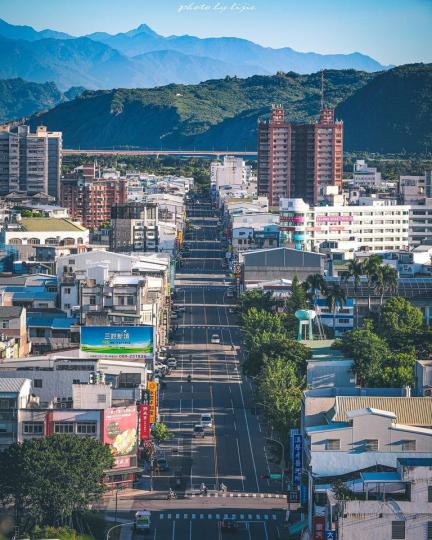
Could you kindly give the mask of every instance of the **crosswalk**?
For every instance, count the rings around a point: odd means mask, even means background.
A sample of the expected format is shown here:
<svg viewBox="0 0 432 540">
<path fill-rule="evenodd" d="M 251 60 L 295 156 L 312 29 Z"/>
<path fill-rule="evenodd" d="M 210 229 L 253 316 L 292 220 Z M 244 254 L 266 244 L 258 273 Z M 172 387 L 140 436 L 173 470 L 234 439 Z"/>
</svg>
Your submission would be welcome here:
<svg viewBox="0 0 432 540">
<path fill-rule="evenodd" d="M 226 493 L 216 492 L 209 491 L 207 494 L 195 493 L 186 492 L 186 496 L 191 498 L 200 497 L 212 497 L 219 498 L 217 497 L 226 498 L 244 498 L 242 497 L 251 498 L 261 499 L 268 498 L 279 498 L 283 499 L 287 496 L 282 494 L 276 493 L 257 493 L 235 492 L 230 492 Z"/>
<path fill-rule="evenodd" d="M 223 513 L 183 513 L 180 512 L 176 513 L 159 513 L 159 520 L 221 520 L 252 521 L 275 521 L 278 519 L 277 514 L 261 513 L 243 513 L 239 514 Z"/>
</svg>

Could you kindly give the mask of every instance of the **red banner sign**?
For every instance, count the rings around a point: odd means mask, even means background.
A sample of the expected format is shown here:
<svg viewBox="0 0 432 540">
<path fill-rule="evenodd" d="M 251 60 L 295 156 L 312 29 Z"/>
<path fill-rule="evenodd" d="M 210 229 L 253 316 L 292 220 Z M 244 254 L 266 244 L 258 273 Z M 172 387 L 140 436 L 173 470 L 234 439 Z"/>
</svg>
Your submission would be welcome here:
<svg viewBox="0 0 432 540">
<path fill-rule="evenodd" d="M 313 540 L 325 540 L 325 521 L 326 521 L 324 516 L 313 516 Z"/>
<path fill-rule="evenodd" d="M 150 440 L 150 404 L 141 404 L 140 407 L 140 441 Z"/>
</svg>

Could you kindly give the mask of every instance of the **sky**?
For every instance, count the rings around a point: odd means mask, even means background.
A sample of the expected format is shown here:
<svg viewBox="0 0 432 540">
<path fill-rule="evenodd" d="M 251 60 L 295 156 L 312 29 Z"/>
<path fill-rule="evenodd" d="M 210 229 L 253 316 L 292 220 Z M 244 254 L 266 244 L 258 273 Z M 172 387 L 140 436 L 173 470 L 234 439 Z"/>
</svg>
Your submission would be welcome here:
<svg viewBox="0 0 432 540">
<path fill-rule="evenodd" d="M 357 51 L 369 55 L 384 64 L 399 64 L 417 62 L 432 62 L 432 0 L 237 0 L 205 1 L 173 0 L 0 0 L 0 17 L 12 24 L 29 25 L 38 30 L 48 28 L 76 35 L 82 35 L 98 31 L 113 33 L 124 32 L 145 23 L 162 35 L 187 34 L 203 37 L 232 36 L 245 38 L 265 46 L 276 47 L 290 47 L 299 51 L 312 51 L 320 53 L 348 53 Z"/>
</svg>

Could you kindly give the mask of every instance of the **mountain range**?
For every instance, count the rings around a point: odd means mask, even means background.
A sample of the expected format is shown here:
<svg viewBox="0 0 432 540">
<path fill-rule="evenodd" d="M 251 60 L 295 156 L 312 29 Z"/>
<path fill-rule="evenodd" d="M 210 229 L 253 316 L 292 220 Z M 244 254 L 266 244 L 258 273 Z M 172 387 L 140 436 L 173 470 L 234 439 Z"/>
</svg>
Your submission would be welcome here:
<svg viewBox="0 0 432 540">
<path fill-rule="evenodd" d="M 19 78 L 13 79 L 0 80 L 0 123 L 19 119 L 30 116 L 37 112 L 50 109 L 61 103 L 72 100 L 83 92 L 85 89 L 81 87 L 73 87 L 62 93 L 53 82 L 39 83 L 29 82 Z"/>
<path fill-rule="evenodd" d="M 248 77 L 254 75 L 270 75 L 280 71 L 292 71 L 302 74 L 312 73 L 322 69 L 353 69 L 371 72 L 380 71 L 387 68 L 370 57 L 357 52 L 350 54 L 323 54 L 299 52 L 287 47 L 276 49 L 262 46 L 244 39 L 227 37 L 213 38 L 200 38 L 186 35 L 166 37 L 158 34 L 144 24 L 129 32 L 112 35 L 102 32 L 76 37 L 49 29 L 38 31 L 29 26 L 17 26 L 0 19 L 0 79 L 21 78 L 35 82 L 53 81 L 62 92 L 71 86 L 81 86 L 92 89 L 151 87 L 172 83 L 195 84 L 205 80 L 229 76 Z"/>
<path fill-rule="evenodd" d="M 181 85 L 175 84 L 149 89 L 126 89 L 87 91 L 72 101 L 64 102 L 46 112 L 34 115 L 29 122 L 32 128 L 44 123 L 49 129 L 63 131 L 64 147 L 105 148 L 221 149 L 256 150 L 258 117 L 268 114 L 272 103 L 281 103 L 285 108 L 287 120 L 293 122 L 308 122 L 317 120 L 320 107 L 320 73 L 307 75 L 281 72 L 273 76 L 255 76 L 244 79 L 233 77 L 208 81 L 195 85 Z M 432 64 L 414 64 L 399 67 L 379 73 L 369 73 L 352 70 L 324 70 L 325 90 L 325 105 L 336 108 L 336 117 L 344 121 L 344 146 L 346 150 L 390 153 L 410 152 L 415 153 L 432 152 Z"/>
</svg>

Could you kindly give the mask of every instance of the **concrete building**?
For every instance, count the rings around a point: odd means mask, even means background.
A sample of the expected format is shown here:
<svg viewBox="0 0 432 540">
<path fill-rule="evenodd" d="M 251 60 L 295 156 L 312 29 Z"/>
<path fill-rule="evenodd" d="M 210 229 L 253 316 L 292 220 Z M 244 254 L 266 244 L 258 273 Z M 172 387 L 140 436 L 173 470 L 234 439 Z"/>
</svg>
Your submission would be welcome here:
<svg viewBox="0 0 432 540">
<path fill-rule="evenodd" d="M 302 199 L 282 199 L 280 203 L 280 225 L 281 233 L 285 233 L 288 245 L 292 245 L 297 249 L 305 249 L 313 251 L 340 251 L 349 252 L 368 251 L 372 252 L 395 251 L 407 249 L 410 243 L 409 233 L 410 219 L 410 206 L 406 205 L 390 206 L 347 206 L 340 204 L 329 206 L 311 206 Z"/>
<path fill-rule="evenodd" d="M 220 187 L 228 185 L 245 185 L 249 182 L 251 175 L 251 167 L 246 165 L 245 161 L 241 158 L 237 158 L 233 156 L 224 156 L 223 162 L 217 161 L 212 162 L 210 168 L 210 178 L 212 189 L 219 190 Z"/>
<path fill-rule="evenodd" d="M 338 538 L 354 540 L 361 540 L 371 537 L 377 540 L 399 539 L 412 540 L 428 539 L 432 537 L 432 458 L 406 458 L 400 457 L 397 461 L 396 471 L 361 473 L 359 485 L 353 487 L 348 500 L 338 500 L 334 493 L 328 491 L 325 520 L 327 530 L 335 530 Z"/>
<path fill-rule="evenodd" d="M 356 160 L 353 167 L 353 177 L 350 181 L 353 186 L 357 187 L 372 188 L 376 189 L 380 187 L 382 182 L 381 173 L 376 169 L 378 168 L 369 167 L 365 160 Z"/>
<path fill-rule="evenodd" d="M 77 223 L 69 219 L 51 218 L 22 218 L 17 215 L 15 221 L 4 224 L 0 236 L 2 243 L 19 246 L 26 245 L 34 246 L 41 245 L 70 248 L 83 249 L 88 245 L 89 239 L 89 230 Z"/>
<path fill-rule="evenodd" d="M 111 210 L 111 226 L 110 249 L 113 251 L 124 252 L 137 251 L 158 251 L 158 227 L 159 213 L 158 206 L 153 203 L 127 203 L 125 204 L 115 204 Z"/>
<path fill-rule="evenodd" d="M 432 242 L 432 198 L 423 199 L 422 204 L 410 205 L 409 236 L 410 242 L 410 246 L 418 246 L 422 244 L 427 244 Z"/>
<path fill-rule="evenodd" d="M 0 333 L 9 338 L 15 339 L 17 346 L 13 356 L 16 357 L 26 356 L 30 351 L 29 337 L 27 333 L 26 320 L 26 308 L 21 306 L 8 305 L 0 302 Z M 2 295 L 2 299 L 4 299 L 4 292 Z"/>
<path fill-rule="evenodd" d="M 71 218 L 78 221 L 88 228 L 98 228 L 103 224 L 109 223 L 111 219 L 111 208 L 116 204 L 123 204 L 127 202 L 127 183 L 126 179 L 114 178 L 102 178 L 96 177 L 96 169 L 94 165 L 76 169 L 74 173 L 61 181 L 60 200 L 62 205 L 69 209 Z"/>
<path fill-rule="evenodd" d="M 259 212 L 261 213 L 253 214 L 234 215 L 232 218 L 232 223 L 229 229 L 231 233 L 231 243 L 234 254 L 249 250 L 278 247 L 279 243 L 279 215 Z"/>
<path fill-rule="evenodd" d="M 0 190 L 3 195 L 16 190 L 24 191 L 29 194 L 46 193 L 57 199 L 59 195 L 62 155 L 62 132 L 49 132 L 45 126 L 39 126 L 33 134 L 29 126 L 23 125 L 13 130 L 6 126 L 2 127 L 0 133 L 0 185 Z"/>
<path fill-rule="evenodd" d="M 258 195 L 268 195 L 270 207 L 277 207 L 281 198 L 292 197 L 302 198 L 311 204 L 315 204 L 326 200 L 326 191 L 328 186 L 335 186 L 339 191 L 342 185 L 343 127 L 343 123 L 334 120 L 334 110 L 326 108 L 321 110 L 318 122 L 309 124 L 290 124 L 286 122 L 283 108 L 279 106 L 274 106 L 271 113 L 270 120 L 259 120 L 258 127 Z"/>
<path fill-rule="evenodd" d="M 273 279 L 287 279 L 292 280 L 296 275 L 300 281 L 304 281 L 311 274 L 324 274 L 325 255 L 280 247 L 278 248 L 257 250 L 253 251 L 247 251 L 239 254 L 239 261 L 241 265 L 242 283 L 246 289 L 250 286 L 262 282 L 266 282 Z"/>
</svg>

